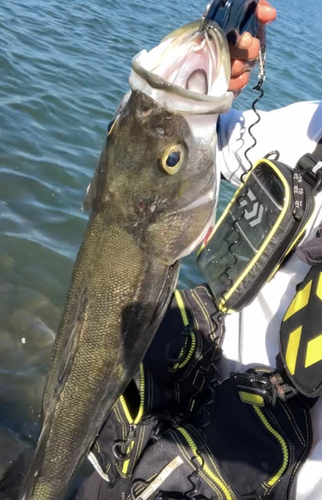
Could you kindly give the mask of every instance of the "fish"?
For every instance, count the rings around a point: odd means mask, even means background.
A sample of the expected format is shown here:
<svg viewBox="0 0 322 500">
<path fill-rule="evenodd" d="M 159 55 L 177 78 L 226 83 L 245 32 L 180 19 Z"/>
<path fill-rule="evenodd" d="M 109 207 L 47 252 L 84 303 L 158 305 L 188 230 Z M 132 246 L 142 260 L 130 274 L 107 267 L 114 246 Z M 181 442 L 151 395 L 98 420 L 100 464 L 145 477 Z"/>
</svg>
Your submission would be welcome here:
<svg viewBox="0 0 322 500">
<path fill-rule="evenodd" d="M 198 20 L 173 32 L 150 51 L 143 50 L 133 58 L 130 79 L 130 91 L 121 104 L 108 128 L 107 135 L 95 173 L 86 195 L 85 204 L 90 210 L 87 228 L 73 268 L 71 282 L 53 350 L 42 402 L 42 426 L 37 445 L 19 500 L 62 500 L 75 473 L 87 455 L 111 409 L 134 376 L 161 322 L 177 282 L 181 259 L 192 252 L 204 238 L 213 219 L 219 185 L 215 159 L 216 139 L 216 126 L 219 114 L 230 110 L 233 97 L 227 89 L 230 77 L 230 57 L 225 35 L 214 22 L 201 29 Z"/>
</svg>

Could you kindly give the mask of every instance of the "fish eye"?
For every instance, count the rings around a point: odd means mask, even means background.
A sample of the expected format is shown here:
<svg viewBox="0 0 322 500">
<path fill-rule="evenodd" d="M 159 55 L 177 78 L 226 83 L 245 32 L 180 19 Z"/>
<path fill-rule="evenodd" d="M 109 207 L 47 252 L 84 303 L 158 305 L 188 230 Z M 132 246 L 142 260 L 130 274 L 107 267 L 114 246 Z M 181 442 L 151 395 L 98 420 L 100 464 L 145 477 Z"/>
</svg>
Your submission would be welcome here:
<svg viewBox="0 0 322 500">
<path fill-rule="evenodd" d="M 174 175 L 179 171 L 183 164 L 184 156 L 184 150 L 181 145 L 176 145 L 167 148 L 163 153 L 160 160 L 160 165 L 163 171 L 170 175 Z"/>
<path fill-rule="evenodd" d="M 181 154 L 179 151 L 172 151 L 169 155 L 166 161 L 166 165 L 169 167 L 176 167 L 180 160 Z"/>
</svg>

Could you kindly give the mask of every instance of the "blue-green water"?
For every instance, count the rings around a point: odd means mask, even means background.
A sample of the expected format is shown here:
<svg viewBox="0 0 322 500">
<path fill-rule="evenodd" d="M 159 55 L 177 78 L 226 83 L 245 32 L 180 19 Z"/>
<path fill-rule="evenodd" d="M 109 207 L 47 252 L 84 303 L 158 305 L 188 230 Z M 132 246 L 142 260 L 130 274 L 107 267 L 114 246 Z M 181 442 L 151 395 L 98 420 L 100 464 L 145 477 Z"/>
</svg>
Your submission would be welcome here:
<svg viewBox="0 0 322 500">
<path fill-rule="evenodd" d="M 92 175 L 104 139 L 106 127 L 121 97 L 127 89 L 127 80 L 132 56 L 143 48 L 150 48 L 172 29 L 200 16 L 206 3 L 196 0 L 123 1 L 107 0 L 73 0 L 66 2 L 55 0 L 2 0 L 0 7 L 0 474 L 34 434 L 48 360 L 68 285 L 73 261 L 80 243 L 87 217 L 81 210 L 84 193 Z M 290 2 L 275 0 L 279 18 L 268 30 L 268 58 L 266 95 L 261 105 L 262 109 L 270 109 L 301 100 L 322 98 L 322 0 L 294 0 Z M 191 256 L 183 265 L 180 284 L 187 286 L 197 283 L 201 278 Z M 240 108 L 250 108 L 252 90 L 247 90 L 235 103 Z M 227 191 L 223 190 L 222 204 L 227 198 Z"/>
</svg>

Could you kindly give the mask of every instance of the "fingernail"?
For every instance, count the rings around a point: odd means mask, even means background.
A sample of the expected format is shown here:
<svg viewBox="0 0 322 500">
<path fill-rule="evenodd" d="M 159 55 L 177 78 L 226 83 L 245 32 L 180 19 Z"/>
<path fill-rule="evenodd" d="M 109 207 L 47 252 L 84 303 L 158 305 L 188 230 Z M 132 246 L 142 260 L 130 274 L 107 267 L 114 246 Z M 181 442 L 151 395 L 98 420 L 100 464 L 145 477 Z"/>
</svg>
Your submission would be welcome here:
<svg viewBox="0 0 322 500">
<path fill-rule="evenodd" d="M 241 37 L 238 43 L 238 47 L 241 49 L 248 49 L 250 46 L 252 41 L 252 37 L 250 33 L 246 32 L 241 36 Z"/>
</svg>

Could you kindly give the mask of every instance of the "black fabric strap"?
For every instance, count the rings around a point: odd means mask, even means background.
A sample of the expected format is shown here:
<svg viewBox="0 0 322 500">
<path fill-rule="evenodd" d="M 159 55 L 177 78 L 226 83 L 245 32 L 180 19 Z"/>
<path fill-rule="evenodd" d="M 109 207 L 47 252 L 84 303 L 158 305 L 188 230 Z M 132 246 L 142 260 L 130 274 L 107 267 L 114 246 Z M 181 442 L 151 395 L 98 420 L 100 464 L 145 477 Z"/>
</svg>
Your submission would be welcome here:
<svg viewBox="0 0 322 500">
<path fill-rule="evenodd" d="M 314 167 L 318 164 L 318 162 L 322 161 L 322 136 L 316 146 L 315 150 L 311 153 L 307 153 L 301 157 L 297 164 L 296 169 L 300 170 L 300 172 L 303 172 L 303 179 L 312 187 L 314 187 L 317 181 L 317 175 L 313 171 Z M 322 184 L 318 190 L 318 191 L 322 190 Z"/>
</svg>

